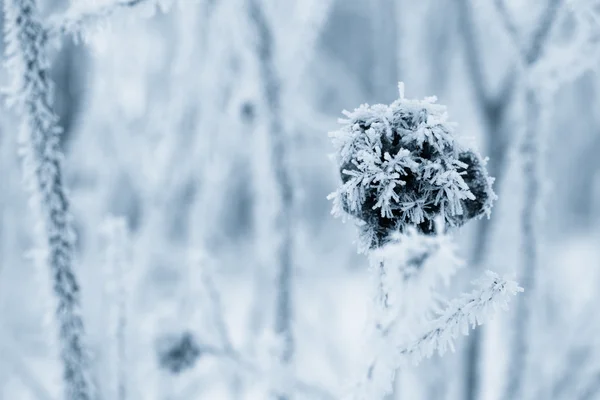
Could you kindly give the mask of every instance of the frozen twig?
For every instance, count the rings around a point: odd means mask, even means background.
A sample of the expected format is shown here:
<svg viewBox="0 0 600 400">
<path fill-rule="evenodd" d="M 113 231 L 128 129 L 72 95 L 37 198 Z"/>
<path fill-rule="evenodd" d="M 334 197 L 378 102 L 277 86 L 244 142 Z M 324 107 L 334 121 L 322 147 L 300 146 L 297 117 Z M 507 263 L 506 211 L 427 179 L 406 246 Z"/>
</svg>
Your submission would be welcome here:
<svg viewBox="0 0 600 400">
<path fill-rule="evenodd" d="M 248 0 L 247 7 L 249 19 L 253 25 L 256 36 L 256 56 L 258 60 L 258 68 L 259 78 L 264 89 L 264 99 L 267 117 L 267 125 L 270 149 L 269 155 L 276 196 L 275 202 L 277 210 L 272 222 L 272 239 L 276 243 L 275 250 L 276 270 L 277 268 L 274 332 L 282 337 L 283 343 L 280 356 L 280 364 L 286 369 L 291 365 L 294 353 L 294 340 L 292 327 L 293 313 L 292 295 L 293 285 L 293 237 L 292 220 L 294 191 L 290 174 L 288 140 L 284 125 L 281 90 L 281 78 L 276 66 L 275 41 L 270 21 L 265 13 L 264 6 L 260 0 Z M 280 400 L 288 399 L 291 393 L 282 393 L 277 395 Z"/>
<path fill-rule="evenodd" d="M 506 309 L 510 298 L 518 292 L 524 291 L 514 281 L 503 278 L 492 272 L 487 271 L 483 278 L 475 282 L 481 287 L 468 294 L 463 295 L 449 302 L 445 310 L 440 313 L 438 317 L 426 324 L 416 339 L 408 340 L 404 339 L 403 344 L 389 343 L 397 334 L 402 341 L 402 333 L 395 329 L 396 321 L 392 322 L 387 328 L 387 334 L 374 338 L 377 351 L 377 362 L 370 365 L 366 380 L 361 381 L 346 398 L 356 400 L 380 399 L 391 391 L 390 383 L 396 368 L 420 362 L 423 358 L 432 356 L 436 351 L 442 356 L 449 348 L 454 350 L 454 340 L 461 334 L 468 335 L 470 326 L 474 328 L 489 319 L 493 313 L 500 308 Z"/>
<path fill-rule="evenodd" d="M 110 4 L 106 4 L 92 8 L 84 8 L 77 5 L 66 11 L 64 15 L 52 17 L 48 28 L 49 38 L 55 38 L 61 36 L 73 35 L 75 37 L 79 37 L 87 27 L 93 26 L 120 12 L 147 7 L 151 11 L 158 7 L 164 7 L 165 2 L 160 0 L 121 0 Z"/>
<path fill-rule="evenodd" d="M 484 277 L 476 282 L 481 288 L 452 301 L 441 315 L 432 322 L 427 330 L 409 345 L 400 350 L 400 354 L 409 358 L 416 363 L 426 357 L 430 357 L 437 350 L 440 355 L 444 354 L 449 348 L 454 350 L 453 340 L 461 334 L 468 335 L 470 326 L 473 328 L 484 323 L 490 316 L 490 311 L 495 311 L 499 308 L 506 309 L 510 298 L 523 290 L 516 282 L 501 277 L 491 271 L 487 271 Z"/>
<path fill-rule="evenodd" d="M 544 12 L 535 32 L 534 33 L 530 44 L 523 57 L 527 65 L 531 66 L 539 59 L 543 51 L 559 13 L 559 10 L 564 0 L 549 0 Z"/>
<path fill-rule="evenodd" d="M 408 333 L 407 326 L 420 326 L 433 308 L 435 301 L 434 287 L 440 283 L 446 284 L 462 263 L 455 253 L 455 248 L 449 236 L 442 233 L 443 222 L 439 218 L 437 235 L 425 236 L 411 229 L 405 235 L 398 235 L 397 241 L 371 252 L 370 256 L 371 268 L 378 270 L 371 273 L 376 281 L 374 307 L 369 349 L 375 350 L 366 372 L 353 390 L 352 399 L 378 399 L 390 392 L 394 373 L 399 366 L 398 359 L 389 349 L 398 347 L 405 343 Z"/>
<path fill-rule="evenodd" d="M 519 34 L 518 29 L 508 11 L 506 7 L 505 0 L 494 0 L 494 4 L 497 11 L 500 19 L 515 48 L 516 48 L 519 54 L 522 54 L 524 51 Z"/>
<path fill-rule="evenodd" d="M 46 52 L 47 35 L 39 18 L 38 3 L 34 0 L 6 0 L 4 4 L 6 23 L 6 49 L 8 70 L 12 74 L 9 103 L 15 105 L 22 118 L 22 149 L 25 178 L 31 190 L 33 207 L 38 216 L 40 245 L 51 274 L 56 303 L 56 318 L 59 328 L 60 352 L 63 364 L 63 376 L 65 387 L 65 397 L 70 400 L 91 400 L 95 398 L 95 390 L 92 380 L 89 354 L 86 345 L 84 324 L 81 312 L 79 283 L 74 271 L 75 243 L 74 230 L 68 197 L 64 188 L 62 167 L 63 155 L 60 148 L 60 137 L 62 130 L 52 105 L 52 82 L 49 76 L 49 63 Z"/>
</svg>

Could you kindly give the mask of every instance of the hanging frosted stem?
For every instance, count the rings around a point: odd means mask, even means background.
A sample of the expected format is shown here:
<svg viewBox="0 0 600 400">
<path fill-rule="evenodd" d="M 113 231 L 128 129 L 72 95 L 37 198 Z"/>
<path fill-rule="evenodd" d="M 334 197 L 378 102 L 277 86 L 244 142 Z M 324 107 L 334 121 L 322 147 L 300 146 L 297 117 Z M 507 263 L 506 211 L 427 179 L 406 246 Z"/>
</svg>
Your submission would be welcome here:
<svg viewBox="0 0 600 400">
<path fill-rule="evenodd" d="M 60 354 L 62 358 L 65 400 L 90 400 L 95 398 L 90 373 L 90 360 L 84 337 L 84 327 L 80 306 L 80 289 L 74 270 L 74 234 L 68 199 L 63 184 L 62 164 L 63 156 L 59 147 L 61 130 L 57 123 L 57 118 L 52 106 L 52 83 L 49 77 L 46 49 L 46 31 L 38 18 L 38 6 L 35 0 L 6 0 L 4 4 L 6 23 L 6 36 L 8 67 L 12 74 L 11 103 L 16 106 L 22 118 L 24 173 L 32 191 L 32 202 L 40 218 L 40 237 L 51 273 L 57 308 L 56 317 L 59 328 Z"/>
<path fill-rule="evenodd" d="M 270 159 L 277 196 L 277 213 L 275 217 L 272 235 L 276 246 L 276 263 L 277 267 L 276 288 L 275 332 L 280 335 L 284 343 L 281 355 L 281 363 L 285 365 L 291 364 L 293 355 L 294 343 L 292 329 L 292 231 L 293 192 L 289 168 L 287 164 L 288 152 L 282 117 L 281 102 L 281 82 L 275 66 L 273 33 L 259 0 L 249 0 L 248 5 L 250 17 L 257 34 L 257 53 L 259 65 L 259 74 L 262 84 L 267 111 L 267 126 L 270 145 Z M 279 399 L 287 399 L 290 394 L 280 394 Z"/>
<path fill-rule="evenodd" d="M 525 95 L 526 109 L 526 130 L 519 149 L 522 163 L 522 172 L 524 179 L 524 203 L 521 216 L 522 250 L 521 282 L 526 290 L 525 294 L 517 304 L 514 329 L 515 341 L 512 347 L 508 380 L 506 388 L 505 400 L 520 398 L 524 393 L 528 366 L 529 342 L 529 330 L 531 322 L 531 310 L 533 306 L 537 271 L 539 260 L 539 209 L 541 202 L 541 149 L 543 137 L 541 133 L 540 120 L 541 105 L 533 89 L 528 87 Z"/>
</svg>

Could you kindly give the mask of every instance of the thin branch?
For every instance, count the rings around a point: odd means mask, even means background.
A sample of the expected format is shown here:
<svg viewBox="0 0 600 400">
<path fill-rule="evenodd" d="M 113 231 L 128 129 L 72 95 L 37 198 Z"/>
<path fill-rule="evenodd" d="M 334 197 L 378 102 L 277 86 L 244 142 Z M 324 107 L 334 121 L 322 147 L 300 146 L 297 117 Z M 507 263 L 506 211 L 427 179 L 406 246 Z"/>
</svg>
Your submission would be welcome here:
<svg viewBox="0 0 600 400">
<path fill-rule="evenodd" d="M 534 33 L 529 47 L 524 57 L 525 62 L 529 67 L 537 61 L 542 53 L 547 40 L 557 18 L 559 9 L 560 9 L 563 0 L 549 0 L 548 6 L 547 6 L 538 26 L 538 28 Z"/>
<path fill-rule="evenodd" d="M 378 278 L 373 277 L 375 300 L 373 313 L 376 317 L 370 323 L 374 325 L 369 339 L 370 345 L 375 351 L 366 373 L 357 384 L 353 398 L 368 399 L 380 399 L 392 392 L 395 372 L 400 366 L 402 360 L 389 350 L 404 345 L 406 338 L 406 327 L 418 321 L 432 309 L 436 298 L 434 289 L 437 284 L 448 283 L 451 277 L 463 263 L 456 255 L 455 247 L 449 237 L 443 233 L 443 222 L 438 220 L 437 235 L 420 235 L 414 229 L 399 237 L 397 242 L 390 243 L 371 252 L 370 257 L 372 272 Z M 392 305 L 389 301 L 390 295 L 395 298 Z"/>
<path fill-rule="evenodd" d="M 258 0 L 248 0 L 248 14 L 256 33 L 256 53 L 258 60 L 258 68 L 259 78 L 264 89 L 264 99 L 267 112 L 268 135 L 270 142 L 270 166 L 274 174 L 274 184 L 277 198 L 276 203 L 278 208 L 272 224 L 271 239 L 277 244 L 275 249 L 277 266 L 275 312 L 275 332 L 280 335 L 284 343 L 281 353 L 280 361 L 283 367 L 291 364 L 294 352 L 294 341 L 292 325 L 293 313 L 292 295 L 293 285 L 293 231 L 292 227 L 293 199 L 293 189 L 292 180 L 288 163 L 289 152 L 283 117 L 281 78 L 277 69 L 275 59 L 275 40 L 270 22 L 263 9 L 264 5 Z M 289 393 L 285 393 L 278 395 L 279 400 L 289 399 Z"/>
<path fill-rule="evenodd" d="M 538 60 L 542 53 L 550 33 L 557 18 L 559 10 L 562 4 L 562 0 L 549 0 L 548 4 L 539 22 L 528 47 L 522 45 L 518 29 L 508 11 L 503 0 L 494 0 L 494 4 L 498 13 L 498 15 L 511 41 L 517 50 L 520 56 L 520 60 L 525 62 L 526 66 L 530 66 Z"/>
<path fill-rule="evenodd" d="M 488 89 L 485 84 L 484 66 L 477 41 L 478 34 L 476 30 L 475 20 L 468 0 L 459 0 L 458 4 L 459 10 L 459 23 L 463 39 L 467 66 L 471 80 L 475 93 L 476 103 L 484 116 L 486 125 L 488 130 L 494 130 L 502 119 L 511 101 L 515 86 L 515 77 L 516 73 L 515 68 L 511 68 L 502 81 L 499 92 L 495 96 L 490 94 Z"/>
<path fill-rule="evenodd" d="M 37 0 L 8 0 L 3 3 L 5 8 L 7 65 L 11 75 L 12 86 L 9 98 L 21 117 L 23 172 L 31 193 L 32 204 L 39 221 L 37 230 L 40 249 L 44 263 L 49 268 L 56 302 L 55 318 L 58 323 L 60 352 L 62 360 L 65 397 L 71 400 L 93 400 L 95 395 L 90 356 L 85 337 L 85 330 L 81 307 L 81 292 L 75 268 L 75 236 L 69 196 L 65 190 L 63 168 L 64 155 L 59 147 L 62 130 L 58 123 L 58 118 L 52 105 L 53 101 L 52 93 L 53 83 L 49 75 L 49 63 L 46 51 L 46 33 L 40 20 Z"/>
<path fill-rule="evenodd" d="M 464 294 L 459 298 L 452 301 L 444 312 L 435 320 L 431 324 L 428 330 L 409 345 L 400 350 L 400 354 L 411 359 L 416 363 L 426 357 L 430 357 L 436 350 L 441 354 L 445 353 L 448 348 L 454 349 L 453 341 L 460 333 L 467 335 L 469 331 L 469 325 L 475 327 L 482 324 L 488 317 L 489 311 L 499 308 L 506 308 L 511 296 L 523 291 L 516 282 L 504 279 L 492 272 L 487 271 L 486 276 L 478 283 L 483 287 L 468 294 Z"/>
<path fill-rule="evenodd" d="M 522 45 L 520 40 L 519 35 L 518 29 L 511 17 L 506 7 L 504 0 L 494 0 L 494 4 L 498 13 L 498 15 L 512 42 L 515 47 L 521 55 L 525 53 L 525 50 Z"/>
<path fill-rule="evenodd" d="M 485 86 L 485 79 L 483 69 L 483 65 L 478 48 L 477 41 L 478 35 L 475 28 L 474 19 L 471 8 L 469 4 L 469 0 L 458 0 L 458 6 L 459 10 L 458 12 L 459 24 L 463 39 L 466 56 L 467 67 L 470 73 L 478 104 L 488 104 L 490 101 L 487 88 Z"/>
<path fill-rule="evenodd" d="M 55 38 L 64 35 L 72 35 L 76 37 L 81 34 L 84 28 L 99 22 L 123 10 L 138 8 L 150 3 L 155 3 L 151 6 L 156 6 L 157 0 L 125 0 L 105 5 L 89 10 L 82 10 L 81 7 L 73 7 L 65 12 L 63 16 L 56 16 L 51 18 L 51 22 L 48 28 L 48 33 L 50 38 Z"/>
</svg>

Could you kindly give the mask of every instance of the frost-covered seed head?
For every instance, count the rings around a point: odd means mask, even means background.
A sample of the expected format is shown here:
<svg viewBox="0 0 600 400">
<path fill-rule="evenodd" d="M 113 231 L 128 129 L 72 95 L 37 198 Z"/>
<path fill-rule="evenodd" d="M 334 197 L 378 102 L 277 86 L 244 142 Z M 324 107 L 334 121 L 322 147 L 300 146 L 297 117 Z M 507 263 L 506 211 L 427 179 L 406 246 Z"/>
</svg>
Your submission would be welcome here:
<svg viewBox="0 0 600 400">
<path fill-rule="evenodd" d="M 402 97 L 390 105 L 363 105 L 352 112 L 344 112 L 348 119 L 341 120 L 342 128 L 330 134 L 336 149 L 336 156 L 343 185 L 332 195 L 335 215 L 350 216 L 358 220 L 361 228 L 361 248 L 367 249 L 379 247 L 388 241 L 391 233 L 405 231 L 408 226 L 414 226 L 420 233 L 431 234 L 434 230 L 434 219 L 441 215 L 447 227 L 460 226 L 470 219 L 489 214 L 495 195 L 492 189 L 493 179 L 489 177 L 481 158 L 475 151 L 461 146 L 454 135 L 453 124 L 447 121 L 446 107 L 435 104 L 436 98 L 427 98 L 421 101 L 406 99 Z"/>
</svg>

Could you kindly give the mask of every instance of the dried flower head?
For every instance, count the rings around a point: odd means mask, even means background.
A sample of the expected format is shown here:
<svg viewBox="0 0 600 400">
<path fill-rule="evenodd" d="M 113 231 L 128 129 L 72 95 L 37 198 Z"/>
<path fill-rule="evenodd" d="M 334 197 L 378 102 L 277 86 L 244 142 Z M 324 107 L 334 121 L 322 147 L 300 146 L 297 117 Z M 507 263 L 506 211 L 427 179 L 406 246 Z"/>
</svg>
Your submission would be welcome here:
<svg viewBox="0 0 600 400">
<path fill-rule="evenodd" d="M 435 96 L 421 100 L 405 100 L 401 83 L 400 98 L 389 105 L 363 105 L 351 112 L 343 111 L 347 118 L 341 120 L 342 128 L 330 134 L 336 149 L 336 156 L 343 184 L 330 196 L 334 201 L 333 213 L 337 216 L 349 216 L 358 220 L 361 232 L 361 250 L 379 247 L 385 243 L 393 232 L 404 232 L 409 225 L 426 235 L 434 232 L 434 218 L 441 215 L 447 227 L 460 226 L 470 219 L 484 215 L 489 215 L 493 201 L 496 197 L 492 189 L 493 179 L 489 177 L 481 158 L 474 150 L 463 147 L 454 135 L 454 124 L 448 122 L 446 107 L 435 103 Z"/>
</svg>

